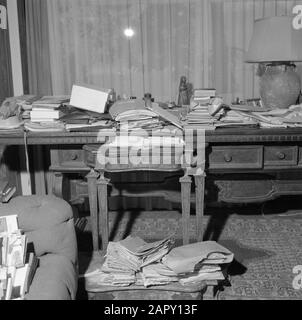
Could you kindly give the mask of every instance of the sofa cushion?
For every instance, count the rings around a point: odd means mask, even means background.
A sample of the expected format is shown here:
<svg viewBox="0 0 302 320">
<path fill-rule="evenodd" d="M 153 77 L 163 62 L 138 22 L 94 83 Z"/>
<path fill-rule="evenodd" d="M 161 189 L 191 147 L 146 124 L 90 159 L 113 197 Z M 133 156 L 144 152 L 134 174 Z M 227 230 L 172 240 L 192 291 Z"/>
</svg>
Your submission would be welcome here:
<svg viewBox="0 0 302 320">
<path fill-rule="evenodd" d="M 26 232 L 28 243 L 33 243 L 34 250 L 37 256 L 41 256 L 50 253 L 64 256 L 69 258 L 72 263 L 77 264 L 77 241 L 75 232 L 74 227 L 74 222 L 72 218 L 70 220 L 54 226 L 49 226 L 35 230 L 30 232 Z"/>
<path fill-rule="evenodd" d="M 54 196 L 38 196 L 35 195 L 31 196 L 21 196 L 14 198 L 7 204 L 0 204 L 0 216 L 11 215 L 18 215 L 18 219 L 19 227 L 25 231 L 25 232 L 47 227 L 61 224 L 61 223 L 70 219 L 73 217 L 73 213 L 71 207 L 65 200 L 58 198 Z"/>
<path fill-rule="evenodd" d="M 36 271 L 33 281 L 31 285 L 28 293 L 25 297 L 25 299 L 30 300 L 66 300 L 75 299 L 76 294 L 77 290 L 77 271 L 73 264 L 66 257 L 59 255 L 52 254 L 48 254 L 39 258 L 39 266 Z"/>
<path fill-rule="evenodd" d="M 33 244 L 36 255 L 39 256 L 50 253 L 62 255 L 68 257 L 72 263 L 77 264 L 77 244 L 74 226 L 73 213 L 70 205 L 62 199 L 52 196 L 32 196 L 22 196 L 14 198 L 7 204 L 0 204 L 0 216 L 17 214 L 19 227 L 21 229 L 27 234 L 28 242 Z"/>
</svg>

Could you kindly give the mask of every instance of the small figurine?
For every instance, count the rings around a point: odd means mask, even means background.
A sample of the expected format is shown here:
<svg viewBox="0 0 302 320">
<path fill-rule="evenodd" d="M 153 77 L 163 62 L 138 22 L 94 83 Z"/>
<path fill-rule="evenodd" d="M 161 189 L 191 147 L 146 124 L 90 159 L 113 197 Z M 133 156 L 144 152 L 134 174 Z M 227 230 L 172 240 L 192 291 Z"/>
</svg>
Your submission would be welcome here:
<svg viewBox="0 0 302 320">
<path fill-rule="evenodd" d="M 190 104 L 190 101 L 188 91 L 188 87 L 187 80 L 185 76 L 182 76 L 180 80 L 179 90 L 178 103 L 179 106 L 188 105 Z"/>
</svg>

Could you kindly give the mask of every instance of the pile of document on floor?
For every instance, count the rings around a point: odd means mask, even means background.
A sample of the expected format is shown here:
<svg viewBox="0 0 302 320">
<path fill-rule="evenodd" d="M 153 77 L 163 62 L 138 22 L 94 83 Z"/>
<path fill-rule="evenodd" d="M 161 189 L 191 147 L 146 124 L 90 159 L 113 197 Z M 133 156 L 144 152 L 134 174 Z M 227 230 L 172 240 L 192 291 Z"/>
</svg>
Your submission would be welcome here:
<svg viewBox="0 0 302 320">
<path fill-rule="evenodd" d="M 200 242 L 180 247 L 173 248 L 174 242 L 171 237 L 166 239 L 152 243 L 147 243 L 138 237 L 129 237 L 122 241 L 109 243 L 104 264 L 98 269 L 84 276 L 98 285 L 111 286 L 128 286 L 132 284 L 148 287 L 158 285 L 166 285 L 174 283 L 179 283 L 183 285 L 188 285 L 208 280 L 224 280 L 226 276 L 223 265 L 227 265 L 232 262 L 234 256 L 232 252 L 213 241 Z"/>
<path fill-rule="evenodd" d="M 36 269 L 38 264 L 38 260 L 33 252 L 28 252 L 27 247 L 27 238 L 18 227 L 17 217 L 16 215 L 6 216 L 0 217 L 0 300 L 22 300 L 28 291 Z"/>
<path fill-rule="evenodd" d="M 118 242 L 109 242 L 107 249 L 106 258 L 104 263 L 100 268 L 91 273 L 85 275 L 85 277 L 93 278 L 93 281 L 98 283 L 99 285 L 120 286 L 128 286 L 136 282 L 136 274 L 145 266 L 161 260 L 170 250 L 174 242 L 170 237 L 163 240 L 152 243 L 147 243 L 139 237 L 132 237 L 130 236 L 123 240 Z"/>
<path fill-rule="evenodd" d="M 166 267 L 166 270 L 172 270 L 175 276 L 177 276 L 180 283 L 184 285 L 209 280 L 224 280 L 226 277 L 226 269 L 223 267 L 233 262 L 234 254 L 226 248 L 214 241 L 205 241 L 174 248 L 162 260 L 162 265 Z"/>
</svg>

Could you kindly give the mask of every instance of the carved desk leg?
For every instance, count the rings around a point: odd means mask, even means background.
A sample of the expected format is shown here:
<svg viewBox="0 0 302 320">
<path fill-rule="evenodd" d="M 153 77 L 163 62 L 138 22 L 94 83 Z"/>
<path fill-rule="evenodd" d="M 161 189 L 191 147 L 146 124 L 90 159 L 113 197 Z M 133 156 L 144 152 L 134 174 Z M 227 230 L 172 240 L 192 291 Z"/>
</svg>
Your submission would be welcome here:
<svg viewBox="0 0 302 320">
<path fill-rule="evenodd" d="M 1 180 L 4 179 L 8 178 L 6 176 L 6 172 L 5 167 L 4 169 L 2 165 L 0 165 L 0 178 Z M 6 147 L 5 145 L 0 145 L 0 161 L 2 164 L 3 158 L 2 160 L 4 152 Z"/>
<path fill-rule="evenodd" d="M 99 251 L 99 233 L 98 216 L 97 195 L 97 180 L 98 176 L 99 176 L 97 172 L 93 170 L 91 170 L 91 172 L 87 175 L 88 187 L 89 201 L 91 220 L 91 226 L 93 242 L 93 250 L 95 251 Z"/>
<path fill-rule="evenodd" d="M 194 175 L 196 190 L 195 188 L 196 206 L 196 230 L 197 242 L 199 242 L 203 240 L 203 226 L 204 206 L 204 198 L 205 182 L 205 178 L 206 176 L 204 172 L 203 173 Z"/>
<path fill-rule="evenodd" d="M 52 176 L 52 193 L 56 196 L 63 199 L 63 173 L 59 172 L 54 172 Z"/>
<path fill-rule="evenodd" d="M 107 198 L 108 191 L 107 189 L 110 182 L 110 180 L 105 178 L 104 176 L 104 172 L 101 172 L 99 180 L 97 182 L 98 195 L 99 207 L 99 230 L 101 231 L 102 245 L 102 250 L 106 250 L 108 245 L 109 239 L 109 227 L 108 206 L 108 196 Z"/>
<path fill-rule="evenodd" d="M 191 188 L 192 178 L 188 175 L 186 175 L 179 179 L 181 186 L 181 191 L 182 211 L 182 225 L 183 243 L 184 245 L 189 244 L 190 236 L 190 208 Z"/>
</svg>

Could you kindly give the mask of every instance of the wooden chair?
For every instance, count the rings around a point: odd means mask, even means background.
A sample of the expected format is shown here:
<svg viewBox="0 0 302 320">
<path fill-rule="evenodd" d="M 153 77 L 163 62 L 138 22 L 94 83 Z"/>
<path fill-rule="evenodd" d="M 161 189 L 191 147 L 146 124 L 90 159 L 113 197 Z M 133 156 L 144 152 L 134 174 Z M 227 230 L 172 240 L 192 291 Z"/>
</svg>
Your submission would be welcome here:
<svg viewBox="0 0 302 320">
<path fill-rule="evenodd" d="M 108 196 L 108 186 L 111 180 L 105 177 L 105 173 L 123 172 L 146 171 L 169 172 L 178 172 L 182 170 L 184 174 L 179 181 L 181 185 L 182 221 L 182 228 L 183 244 L 188 244 L 190 239 L 190 213 L 192 176 L 194 177 L 196 188 L 196 226 L 197 232 L 196 237 L 197 241 L 202 241 L 203 234 L 202 223 L 204 207 L 204 190 L 205 176 L 203 168 L 199 168 L 195 165 L 184 166 L 177 163 L 175 153 L 171 157 L 172 162 L 169 164 L 165 164 L 164 155 L 159 155 L 160 164 L 148 164 L 140 163 L 132 165 L 128 159 L 119 154 L 117 163 L 113 164 L 109 162 L 101 164 L 98 158 L 100 151 L 100 145 L 87 145 L 83 147 L 85 155 L 85 164 L 91 168 L 90 172 L 87 176 L 88 185 L 89 201 L 91 216 L 91 224 L 93 240 L 93 247 L 94 251 L 100 251 L 99 240 L 99 233 L 101 233 L 102 244 L 101 249 L 106 250 L 109 240 Z M 129 156 L 126 153 L 125 157 Z"/>
</svg>

